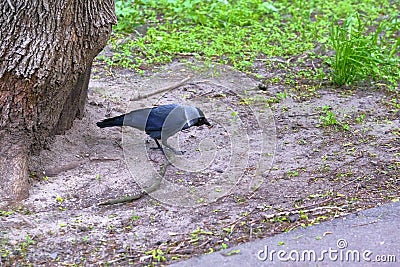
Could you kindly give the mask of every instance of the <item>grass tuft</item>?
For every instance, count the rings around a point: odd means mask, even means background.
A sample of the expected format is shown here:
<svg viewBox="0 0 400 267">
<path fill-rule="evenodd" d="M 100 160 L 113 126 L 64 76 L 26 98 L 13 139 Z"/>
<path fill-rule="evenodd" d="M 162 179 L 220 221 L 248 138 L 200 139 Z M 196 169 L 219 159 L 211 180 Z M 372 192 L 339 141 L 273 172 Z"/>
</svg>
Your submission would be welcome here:
<svg viewBox="0 0 400 267">
<path fill-rule="evenodd" d="M 332 66 L 333 71 L 332 76 L 333 82 L 338 85 L 352 84 L 357 81 L 370 80 L 383 82 L 387 82 L 396 88 L 398 81 L 395 77 L 400 77 L 399 67 L 400 59 L 395 54 L 399 47 L 400 43 L 400 38 L 392 34 L 398 29 L 399 23 L 389 23 L 391 20 L 382 21 L 377 25 L 375 30 L 368 32 L 368 25 L 362 21 L 357 13 L 345 20 L 342 25 L 332 25 L 331 30 L 331 45 L 335 51 L 335 55 Z"/>
</svg>

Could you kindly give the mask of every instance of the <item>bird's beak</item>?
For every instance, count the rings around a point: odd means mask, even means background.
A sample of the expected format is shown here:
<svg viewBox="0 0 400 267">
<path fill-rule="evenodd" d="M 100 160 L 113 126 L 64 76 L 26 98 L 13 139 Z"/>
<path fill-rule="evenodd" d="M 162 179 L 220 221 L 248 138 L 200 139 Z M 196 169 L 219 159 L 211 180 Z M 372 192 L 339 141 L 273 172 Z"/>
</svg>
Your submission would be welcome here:
<svg viewBox="0 0 400 267">
<path fill-rule="evenodd" d="M 210 127 L 212 127 L 212 126 L 208 121 L 206 118 L 204 121 L 204 124 Z"/>
</svg>

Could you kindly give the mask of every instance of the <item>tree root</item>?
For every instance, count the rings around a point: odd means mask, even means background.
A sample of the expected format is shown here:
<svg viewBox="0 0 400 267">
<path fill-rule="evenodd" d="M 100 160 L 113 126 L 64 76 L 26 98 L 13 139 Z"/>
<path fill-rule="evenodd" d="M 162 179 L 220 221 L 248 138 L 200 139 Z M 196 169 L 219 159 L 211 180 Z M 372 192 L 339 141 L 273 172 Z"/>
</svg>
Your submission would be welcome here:
<svg viewBox="0 0 400 267">
<path fill-rule="evenodd" d="M 98 205 L 101 206 L 111 205 L 123 203 L 128 203 L 137 200 L 150 193 L 156 191 L 159 187 L 163 178 L 165 175 L 167 168 L 167 167 L 172 164 L 168 161 L 166 161 L 166 162 L 162 164 L 159 173 L 159 175 L 155 175 L 155 183 L 148 187 L 143 189 L 142 191 L 132 195 L 120 198 L 114 199 L 99 203 Z"/>
<path fill-rule="evenodd" d="M 27 161 L 28 148 L 24 141 L 16 142 L 11 137 L 11 141 L 7 139 L 7 135 L 4 139 L 5 141 L 0 148 L 0 208 L 6 207 L 27 197 L 29 193 L 28 166 Z"/>
<path fill-rule="evenodd" d="M 58 175 L 63 172 L 74 169 L 78 167 L 82 164 L 91 161 L 116 161 L 121 159 L 115 158 L 82 158 L 84 159 L 77 160 L 61 166 L 50 168 L 48 168 L 43 171 L 43 175 L 49 177 L 53 177 Z"/>
</svg>

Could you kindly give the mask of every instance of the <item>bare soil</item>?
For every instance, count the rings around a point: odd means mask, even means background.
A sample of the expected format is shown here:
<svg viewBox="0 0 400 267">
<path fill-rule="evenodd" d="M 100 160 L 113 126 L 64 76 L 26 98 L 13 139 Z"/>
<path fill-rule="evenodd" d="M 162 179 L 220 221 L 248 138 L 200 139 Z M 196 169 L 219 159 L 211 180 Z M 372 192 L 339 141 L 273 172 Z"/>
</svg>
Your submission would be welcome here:
<svg viewBox="0 0 400 267">
<path fill-rule="evenodd" d="M 127 69 L 111 69 L 98 63 L 94 66 L 85 118 L 75 121 L 73 128 L 64 135 L 57 136 L 48 148 L 35 157 L 31 165 L 33 185 L 29 197 L 18 206 L 0 214 L 0 266 L 29 265 L 66 266 L 120 266 L 133 265 L 137 266 L 162 265 L 230 247 L 237 244 L 310 225 L 399 199 L 400 127 L 398 113 L 390 99 L 399 97 L 384 91 L 367 88 L 338 89 L 309 80 L 297 80 L 292 84 L 267 82 L 272 77 L 282 77 L 298 69 L 283 71 L 279 68 L 259 66 L 259 74 L 266 78 L 259 80 L 224 66 L 209 66 L 193 63 L 182 64 L 174 63 L 142 76 Z M 167 158 L 158 150 L 151 149 L 156 144 L 138 130 L 116 128 L 98 129 L 95 123 L 106 117 L 118 115 L 133 109 L 168 103 L 184 103 L 200 107 L 213 125 L 211 129 L 204 126 L 185 130 L 169 141 L 173 146 L 185 151 L 182 157 L 167 154 Z M 159 188 L 130 203 L 100 206 L 103 201 L 138 194 L 162 178 Z M 179 82 L 188 77 L 189 81 L 164 93 L 136 101 L 131 100 Z M 337 120 L 333 125 L 323 125 L 321 117 L 327 117 L 325 106 L 330 106 Z M 168 159 L 172 164 L 167 166 L 163 178 L 158 175 Z"/>
</svg>

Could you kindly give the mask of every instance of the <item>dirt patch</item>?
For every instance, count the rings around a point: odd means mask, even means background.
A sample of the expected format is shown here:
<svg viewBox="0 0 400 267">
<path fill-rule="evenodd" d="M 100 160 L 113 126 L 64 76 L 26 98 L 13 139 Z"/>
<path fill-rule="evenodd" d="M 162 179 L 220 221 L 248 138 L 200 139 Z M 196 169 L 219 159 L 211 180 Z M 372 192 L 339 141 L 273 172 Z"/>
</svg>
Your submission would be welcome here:
<svg viewBox="0 0 400 267">
<path fill-rule="evenodd" d="M 17 262 L 22 264 L 79 265 L 154 265 L 171 262 L 233 246 L 239 243 L 308 225 L 394 200 L 399 198 L 399 120 L 397 111 L 390 104 L 390 96 L 381 92 L 362 89 L 345 94 L 332 88 L 302 84 L 303 88 L 286 84 L 269 86 L 227 67 L 210 67 L 194 64 L 172 64 L 156 74 L 141 76 L 128 70 L 111 70 L 95 65 L 90 87 L 86 116 L 80 120 L 64 136 L 57 136 L 49 149 L 42 152 L 32 163 L 32 170 L 38 174 L 29 198 L 22 203 L 20 209 L 2 213 L 0 235 L 1 263 L 7 266 Z M 210 129 L 206 127 L 192 128 L 173 137 L 170 144 L 187 152 L 181 157 L 170 158 L 174 164 L 168 167 L 159 190 L 132 203 L 107 206 L 97 206 L 103 201 L 137 193 L 152 183 L 165 159 L 159 151 L 150 149 L 156 145 L 144 134 L 134 130 L 114 128 L 101 130 L 94 124 L 107 116 L 113 116 L 136 108 L 176 102 L 200 106 L 214 127 Z M 130 101 L 131 99 L 178 82 L 190 75 L 191 80 L 180 87 L 149 99 Z M 321 117 L 327 116 L 325 105 L 330 107 L 339 123 L 322 126 Z M 43 171 L 53 176 L 44 178 Z"/>
</svg>

